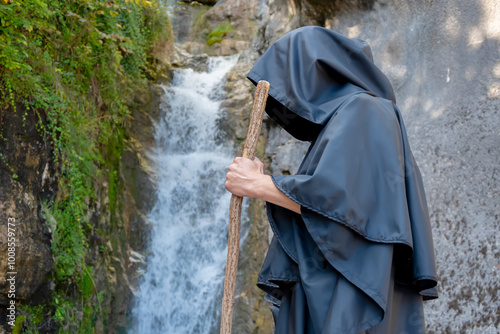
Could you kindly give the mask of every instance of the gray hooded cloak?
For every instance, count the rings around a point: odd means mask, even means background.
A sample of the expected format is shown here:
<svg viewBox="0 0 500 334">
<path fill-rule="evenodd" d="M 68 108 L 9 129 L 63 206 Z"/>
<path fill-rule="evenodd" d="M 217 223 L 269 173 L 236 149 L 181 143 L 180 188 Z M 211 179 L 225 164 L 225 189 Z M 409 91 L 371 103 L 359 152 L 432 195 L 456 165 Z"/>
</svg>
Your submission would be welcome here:
<svg viewBox="0 0 500 334">
<path fill-rule="evenodd" d="M 312 142 L 296 175 L 273 175 L 272 179 L 277 188 L 301 206 L 301 215 L 267 202 L 267 213 L 274 235 L 258 279 L 258 286 L 266 292 L 276 324 L 276 333 L 296 334 L 313 333 L 425 333 L 423 300 L 437 298 L 435 287 L 437 283 L 433 245 L 427 205 L 420 172 L 411 152 L 401 114 L 396 105 L 392 86 L 384 74 L 374 65 L 369 45 L 358 39 L 350 39 L 322 27 L 303 27 L 287 34 L 271 46 L 249 72 L 248 77 L 255 85 L 261 79 L 271 83 L 266 111 L 282 127 L 297 139 Z"/>
</svg>

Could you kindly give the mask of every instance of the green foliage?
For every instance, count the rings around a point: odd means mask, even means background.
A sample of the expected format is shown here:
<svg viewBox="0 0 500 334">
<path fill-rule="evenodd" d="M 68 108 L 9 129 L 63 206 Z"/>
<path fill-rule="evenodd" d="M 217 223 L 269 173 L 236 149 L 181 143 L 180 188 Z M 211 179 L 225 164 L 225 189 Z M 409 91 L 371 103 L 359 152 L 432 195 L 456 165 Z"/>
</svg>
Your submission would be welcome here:
<svg viewBox="0 0 500 334">
<path fill-rule="evenodd" d="M 22 328 L 25 322 L 27 317 L 26 316 L 21 314 L 22 315 L 17 316 L 14 323 L 14 327 L 12 329 L 12 334 L 18 334 L 22 333 Z"/>
<path fill-rule="evenodd" d="M 44 317 L 43 312 L 43 305 L 34 306 L 24 305 L 19 306 L 19 314 L 16 318 L 15 325 L 12 330 L 12 334 L 22 333 L 27 334 L 38 334 Z"/>
<path fill-rule="evenodd" d="M 209 45 L 219 42 L 223 40 L 227 33 L 232 32 L 234 31 L 234 27 L 228 22 L 226 22 L 221 24 L 210 32 L 205 42 Z"/>
<path fill-rule="evenodd" d="M 53 275 L 56 286 L 47 312 L 56 321 L 60 333 L 91 333 L 98 319 L 105 323 L 100 305 L 105 295 L 103 291 L 97 292 L 94 283 L 94 269 L 87 264 L 88 236 L 95 228 L 90 220 L 94 207 L 109 205 L 111 220 L 117 220 L 115 209 L 119 190 L 118 171 L 124 136 L 123 124 L 130 112 L 128 108 L 134 92 L 147 86 L 148 79 L 155 78 L 152 53 L 157 46 L 171 39 L 168 17 L 159 0 L 74 0 L 70 1 L 48 0 L 0 0 L 0 112 L 19 112 L 15 106 L 23 105 L 23 124 L 29 113 L 36 113 L 38 118 L 37 129 L 54 154 L 59 175 L 58 195 L 54 202 L 44 204 L 43 213 L 53 233 L 52 253 L 55 261 Z M 31 310 L 18 320 L 36 328 L 37 311 Z M 0 163 L 11 172 L 14 179 L 18 178 L 15 167 L 8 164 L 0 143 Z M 103 194 L 96 192 L 104 187 L 109 204 L 101 203 Z M 0 142 L 7 140 L 0 130 Z"/>
<path fill-rule="evenodd" d="M 58 332 L 63 333 L 75 333 L 82 332 L 83 328 L 79 326 L 77 319 L 76 313 L 76 309 L 71 300 L 65 295 L 58 291 L 54 291 L 52 298 L 52 302 L 54 310 L 53 314 L 53 318 L 58 324 L 59 328 Z"/>
<path fill-rule="evenodd" d="M 92 294 L 94 291 L 94 285 L 92 277 L 90 271 L 86 270 L 80 283 L 80 290 L 84 299 L 89 299 L 89 298 Z"/>
</svg>

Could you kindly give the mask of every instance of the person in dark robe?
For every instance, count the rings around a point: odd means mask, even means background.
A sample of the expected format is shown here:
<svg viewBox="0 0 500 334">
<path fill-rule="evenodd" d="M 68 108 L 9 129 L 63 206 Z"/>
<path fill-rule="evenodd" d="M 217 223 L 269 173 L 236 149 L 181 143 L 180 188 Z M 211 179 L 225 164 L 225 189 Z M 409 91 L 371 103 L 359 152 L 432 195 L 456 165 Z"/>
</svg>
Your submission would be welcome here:
<svg viewBox="0 0 500 334">
<path fill-rule="evenodd" d="M 234 195 L 265 199 L 268 218 L 274 234 L 257 282 L 258 286 L 265 291 L 274 317 L 276 334 L 418 333 L 425 333 L 423 300 L 437 298 L 435 259 L 428 210 L 420 171 L 411 152 L 401 114 L 397 107 L 393 89 L 388 79 L 374 63 L 369 45 L 359 39 L 350 39 L 323 27 L 302 27 L 287 34 L 273 44 L 255 64 L 247 76 L 255 84 L 261 79 L 271 83 L 265 112 L 296 139 L 312 143 L 295 175 L 264 175 L 262 162 L 237 157 L 229 168 L 225 186 Z"/>
</svg>

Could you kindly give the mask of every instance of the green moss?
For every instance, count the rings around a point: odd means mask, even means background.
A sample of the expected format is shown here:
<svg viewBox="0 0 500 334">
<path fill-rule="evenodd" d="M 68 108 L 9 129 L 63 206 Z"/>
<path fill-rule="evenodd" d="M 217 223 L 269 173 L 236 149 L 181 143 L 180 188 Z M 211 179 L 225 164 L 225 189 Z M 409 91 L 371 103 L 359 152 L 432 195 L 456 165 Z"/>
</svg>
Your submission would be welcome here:
<svg viewBox="0 0 500 334">
<path fill-rule="evenodd" d="M 27 316 L 22 314 L 22 315 L 17 316 L 15 320 L 14 326 L 12 329 L 12 334 L 18 334 L 22 333 L 22 328 L 27 318 Z"/>
<path fill-rule="evenodd" d="M 226 34 L 227 34 L 234 31 L 234 27 L 228 22 L 226 22 L 221 24 L 210 32 L 207 37 L 206 41 L 207 45 L 212 45 L 221 41 L 225 38 Z"/>
<path fill-rule="evenodd" d="M 39 333 L 38 329 L 41 325 L 43 321 L 44 316 L 43 311 L 43 305 L 34 306 L 24 305 L 19 305 L 19 314 L 16 318 L 15 325 L 12 330 L 12 334 L 20 333 L 31 334 Z"/>
<path fill-rule="evenodd" d="M 89 299 L 89 298 L 92 294 L 94 291 L 94 285 L 90 270 L 86 270 L 80 282 L 80 291 L 84 299 Z"/>
<path fill-rule="evenodd" d="M 107 170 L 108 192 L 108 196 L 110 208 L 110 212 L 113 214 L 115 211 L 117 200 L 118 174 L 118 170 L 120 165 L 120 161 L 124 146 L 124 129 L 120 127 L 115 127 L 111 133 L 105 135 L 103 139 L 107 137 L 106 150 L 104 154 L 104 160 Z"/>
</svg>

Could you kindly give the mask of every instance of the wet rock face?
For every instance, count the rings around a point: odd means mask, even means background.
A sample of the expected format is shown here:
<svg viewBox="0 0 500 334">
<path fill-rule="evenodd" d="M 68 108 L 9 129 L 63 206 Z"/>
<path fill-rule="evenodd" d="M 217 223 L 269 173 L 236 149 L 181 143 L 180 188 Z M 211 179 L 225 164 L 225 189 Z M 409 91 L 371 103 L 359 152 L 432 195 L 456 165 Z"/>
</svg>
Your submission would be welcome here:
<svg viewBox="0 0 500 334">
<path fill-rule="evenodd" d="M 163 90 L 159 84 L 150 85 L 149 91 L 136 95 L 129 121 L 126 125 L 128 135 L 125 144 L 121 159 L 120 170 L 120 178 L 124 185 L 124 190 L 122 195 L 123 209 L 121 213 L 124 234 L 121 258 L 124 278 L 121 284 L 127 288 L 127 295 L 128 301 L 132 299 L 131 291 L 136 291 L 139 287 L 140 272 L 145 270 L 145 260 L 143 255 L 147 250 L 151 228 L 147 215 L 152 209 L 155 201 L 156 185 L 154 179 L 154 170 L 150 156 L 155 146 L 154 132 L 153 130 L 160 117 L 160 101 Z M 124 302 L 121 307 L 129 307 L 126 311 L 130 311 L 131 306 Z"/>
<path fill-rule="evenodd" d="M 255 19 L 257 12 L 258 0 L 243 1 L 237 0 L 227 0 L 223 1 L 219 1 L 212 7 L 208 6 L 194 5 L 187 6 L 182 4 L 175 7 L 172 21 L 175 36 L 180 48 L 193 56 L 206 54 L 210 56 L 227 56 L 242 52 L 251 47 L 251 41 L 256 30 Z M 207 43 L 212 33 L 216 33 L 215 39 L 218 41 Z M 219 30 L 223 33 L 217 34 Z"/>
<path fill-rule="evenodd" d="M 48 139 L 42 137 L 37 130 L 38 116 L 32 110 L 25 110 L 24 106 L 17 105 L 17 111 L 9 110 L 0 112 L 1 127 L 0 170 L 0 255 L 0 273 L 0 305 L 5 306 L 9 301 L 8 295 L 9 285 L 6 280 L 6 272 L 16 271 L 16 300 L 21 301 L 43 299 L 47 297 L 42 292 L 36 293 L 38 288 L 45 284 L 45 278 L 52 268 L 52 259 L 50 247 L 50 233 L 47 227 L 39 218 L 40 208 L 40 202 L 53 196 L 57 190 L 57 184 L 54 177 L 55 169 Z M 8 227 L 12 228 L 10 231 L 15 233 L 15 266 L 11 269 L 8 262 Z M 8 226 L 9 222 L 16 224 Z M 6 318 L 2 315 L 2 321 Z"/>
<path fill-rule="evenodd" d="M 253 21 L 256 15 L 258 0 L 241 1 L 239 0 L 224 0 L 226 1 L 221 1 L 207 12 L 206 19 L 210 29 L 217 27 L 220 23 L 229 22 L 234 28 L 232 35 L 232 39 L 250 42 L 253 37 L 254 30 L 252 29 L 253 25 L 251 22 Z"/>
</svg>

